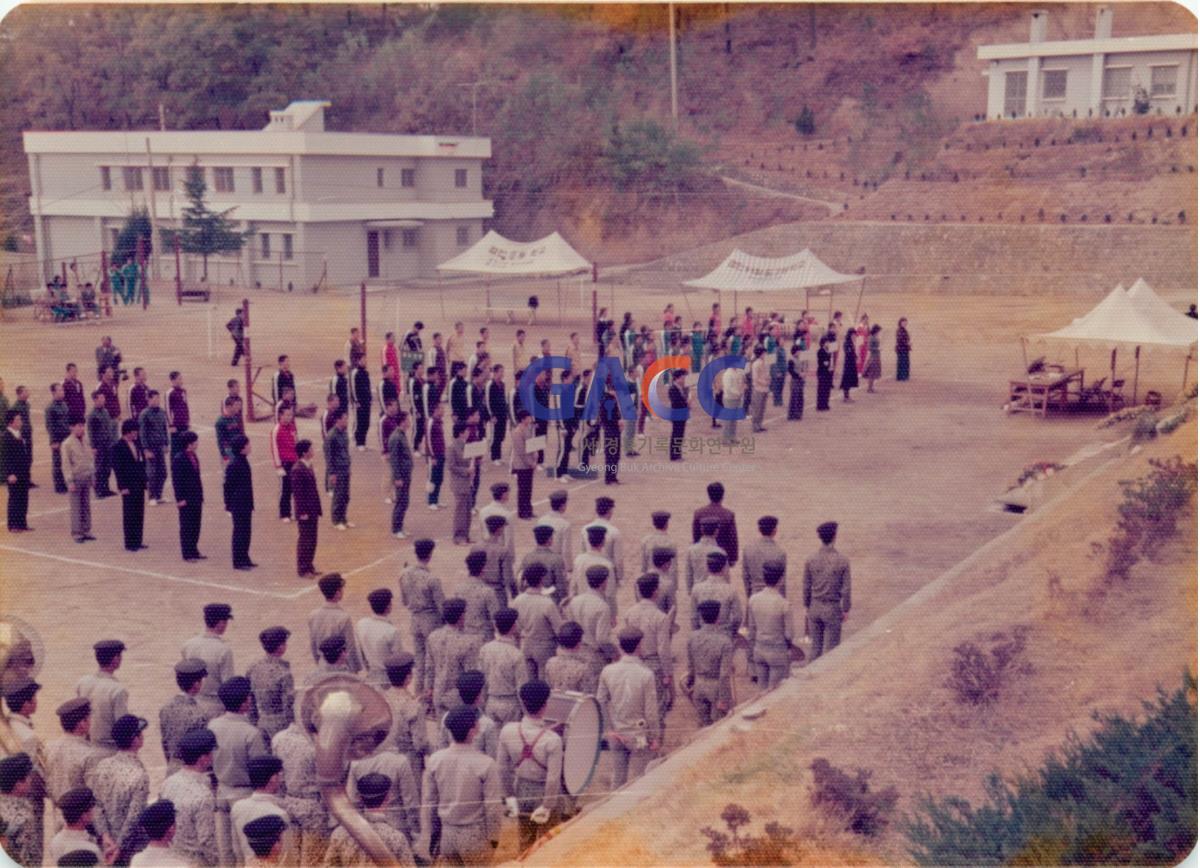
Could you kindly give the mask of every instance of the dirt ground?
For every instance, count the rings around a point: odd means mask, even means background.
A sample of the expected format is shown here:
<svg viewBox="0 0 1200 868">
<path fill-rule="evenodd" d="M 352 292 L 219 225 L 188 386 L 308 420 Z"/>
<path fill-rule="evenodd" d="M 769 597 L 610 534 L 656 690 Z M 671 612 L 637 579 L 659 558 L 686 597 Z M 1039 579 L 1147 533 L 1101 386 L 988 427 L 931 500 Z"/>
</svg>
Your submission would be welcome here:
<svg viewBox="0 0 1200 868">
<path fill-rule="evenodd" d="M 305 617 L 320 601 L 315 586 L 294 577 L 295 527 L 276 520 L 277 480 L 270 466 L 267 422 L 251 425 L 256 504 L 252 555 L 261 568 L 246 574 L 229 569 L 229 520 L 221 506 L 220 467 L 211 429 L 227 377 L 244 375 L 229 366 L 230 342 L 223 326 L 242 294 L 224 289 L 210 311 L 196 304 L 179 308 L 161 291 L 149 311 L 123 309 L 103 324 L 56 326 L 32 322 L 27 311 L 10 312 L 0 326 L 0 368 L 10 400 L 18 383 L 32 387 L 37 435 L 29 535 L 0 534 L 1 606 L 39 629 L 48 651 L 35 729 L 47 740 L 59 734 L 53 709 L 72 693 L 76 680 L 94 668 L 90 646 L 100 638 L 120 638 L 129 646 L 119 677 L 130 686 L 130 709 L 152 721 L 142 757 L 156 787 L 165 771 L 157 734 L 157 712 L 175 690 L 171 668 L 185 639 L 201 630 L 204 603 L 226 601 L 235 609 L 229 634 L 239 672 L 261 655 L 256 636 L 266 626 L 283 623 L 294 632 L 289 655 L 298 682 L 310 669 Z M 569 516 L 577 526 L 591 517 L 593 498 L 605 493 L 617 499 L 615 521 L 631 543 L 650 530 L 649 513 L 662 508 L 673 512 L 671 531 L 681 549 L 689 543 L 690 513 L 704 503 L 707 482 L 722 479 L 744 542 L 754 538 L 759 515 L 780 516 L 779 541 L 789 554 L 789 579 L 798 590 L 803 560 L 817 547 L 815 525 L 832 518 L 841 524 L 838 546 L 854 564 L 854 608 L 845 627 L 849 638 L 1016 521 L 989 506 L 1032 461 L 1063 460 L 1085 445 L 1116 439 L 1116 432 L 1096 430 L 1096 416 L 1041 419 L 1003 414 L 1007 378 L 1021 371 L 1020 335 L 1055 328 L 1088 310 L 1100 296 L 1018 297 L 890 294 L 866 297 L 862 308 L 884 325 L 885 378 L 874 395 L 859 389 L 852 405 L 835 398 L 832 413 L 816 414 L 812 381 L 802 422 L 785 422 L 782 408 L 768 409 L 768 432 L 755 437 L 752 454 L 686 455 L 682 466 L 667 468 L 664 455 L 643 452 L 637 466 L 624 468 L 619 488 L 572 480 Z M 200 564 L 181 562 L 172 507 L 147 508 L 146 551 L 130 555 L 120 545 L 120 505 L 113 499 L 93 505 L 96 542 L 78 546 L 70 539 L 66 497 L 54 494 L 42 414 L 49 385 L 72 359 L 90 383 L 94 348 L 105 333 L 123 350 L 126 367 L 146 366 L 152 387 L 166 390 L 168 370 L 183 371 L 197 428 L 206 493 Z M 360 312 L 358 295 L 284 295 L 252 290 L 252 344 L 265 393 L 276 354 L 289 353 L 303 400 L 322 401 L 332 366 Z M 345 604 L 355 619 L 367 613 L 366 592 L 395 583 L 413 548 L 388 535 L 390 508 L 383 503 L 384 466 L 371 436 L 369 452 L 354 454 L 350 532 L 338 533 L 324 520 L 316 560 L 320 570 L 339 570 L 349 581 Z M 481 326 L 482 288 L 463 286 L 383 292 L 368 296 L 368 351 L 375 360 L 385 330 L 423 320 L 426 338 L 462 319 L 470 336 Z M 449 543 L 450 510 L 430 512 L 415 490 L 407 526 L 411 539 L 430 534 L 439 542 L 433 566 L 450 593 L 463 581 L 462 550 Z M 562 289 L 570 322 L 531 325 L 529 347 L 548 336 L 557 352 L 572 329 L 588 334 L 590 298 L 573 287 Z M 1176 395 L 1183 370 L 1182 353 L 1143 353 L 1140 386 Z M 654 324 L 664 304 L 682 298 L 661 290 L 619 287 L 613 308 Z M 893 326 L 900 315 L 908 316 L 915 350 L 912 382 L 894 383 Z M 689 740 L 697 725 L 692 708 L 680 701 L 668 720 L 668 748 Z M 515 325 L 492 324 L 492 354 L 507 359 Z M 1108 373 L 1108 353 L 1082 353 L 1089 381 Z M 553 482 L 541 476 L 535 481 L 535 510 L 541 514 Z M 507 477 L 506 469 L 485 465 L 482 488 Z M 518 529 L 518 559 L 533 543 L 525 525 Z M 708 434 L 708 419 L 693 415 L 688 434 Z M 301 419 L 300 434 L 317 439 L 317 422 Z M 604 764 L 592 786 L 598 795 L 607 787 Z M 622 608 L 633 601 L 629 582 L 619 593 Z M 653 421 L 647 433 L 666 435 L 667 424 Z M 676 655 L 684 651 L 684 633 L 675 636 Z M 750 685 L 743 675 L 738 695 L 749 696 Z M 707 304 L 692 298 L 696 319 Z M 1073 363 L 1070 349 L 1056 354 Z M 403 611 L 393 619 L 407 628 Z"/>
<path fill-rule="evenodd" d="M 803 864 L 902 863 L 910 861 L 898 822 L 874 840 L 850 835 L 810 804 L 811 761 L 822 756 L 840 769 L 868 769 L 873 790 L 895 786 L 901 798 L 894 818 L 912 813 L 923 795 L 964 797 L 977 805 L 984 797 L 984 775 L 997 770 L 1008 779 L 1032 770 L 1072 732 L 1083 735 L 1096 726 L 1093 714 L 1139 715 L 1158 687 L 1173 692 L 1196 666 L 1196 527 L 1194 515 L 1180 524 L 1179 535 L 1151 562 L 1139 563 L 1128 582 L 1105 586 L 1091 544 L 1105 540 L 1115 516 L 1117 481 L 1145 474 L 1149 457 L 1195 456 L 1195 422 L 1128 457 L 1120 456 L 1096 469 L 1073 490 L 963 562 L 917 596 L 846 643 L 838 653 L 805 668 L 764 701 L 765 712 L 755 720 L 727 720 L 631 788 L 567 827 L 535 854 L 535 864 L 694 864 L 707 862 L 701 827 L 716 826 L 725 804 L 736 803 L 750 810 L 752 835 L 772 820 L 801 832 Z M 953 647 L 966 640 L 989 647 L 993 635 L 1027 629 L 1027 645 L 994 705 L 961 706 L 945 686 Z"/>
</svg>

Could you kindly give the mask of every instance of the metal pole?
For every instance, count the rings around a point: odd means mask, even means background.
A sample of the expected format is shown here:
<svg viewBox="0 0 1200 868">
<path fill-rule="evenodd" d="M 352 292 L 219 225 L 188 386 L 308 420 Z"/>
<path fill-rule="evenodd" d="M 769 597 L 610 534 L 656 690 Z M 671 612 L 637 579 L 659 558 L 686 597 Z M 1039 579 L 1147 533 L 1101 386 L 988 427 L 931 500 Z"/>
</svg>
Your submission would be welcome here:
<svg viewBox="0 0 1200 868">
<path fill-rule="evenodd" d="M 669 27 L 669 48 L 671 113 L 673 124 L 678 125 L 677 77 L 677 64 L 674 3 L 668 3 Z"/>
<path fill-rule="evenodd" d="M 363 343 L 363 348 L 365 353 L 367 346 L 367 295 L 365 282 L 360 283 L 360 326 Z"/>
<path fill-rule="evenodd" d="M 244 298 L 242 303 L 243 319 L 243 350 L 245 370 L 245 380 L 246 386 L 245 397 L 247 416 L 251 421 L 257 421 L 258 417 L 255 410 L 253 386 L 252 360 L 250 330 L 250 302 L 248 298 Z M 274 410 L 272 406 L 272 416 Z"/>
<path fill-rule="evenodd" d="M 182 306 L 182 284 L 181 269 L 180 246 L 179 236 L 177 232 L 174 235 L 174 251 L 176 272 L 175 275 L 175 282 L 177 301 L 178 305 Z"/>
<path fill-rule="evenodd" d="M 860 283 L 860 291 L 856 305 L 855 313 L 853 322 L 857 323 L 861 307 L 861 303 L 865 289 L 865 276 Z"/>
<path fill-rule="evenodd" d="M 1190 348 L 1187 357 L 1185 360 L 1183 379 L 1181 386 L 1181 394 L 1186 390 L 1186 384 L 1188 377 L 1189 368 L 1192 357 L 1192 351 Z"/>
<path fill-rule="evenodd" d="M 154 168 L 150 143 L 148 135 L 145 139 L 148 168 L 150 175 L 150 188 L 148 196 L 150 210 L 151 228 L 151 257 L 154 261 L 153 274 L 155 278 L 159 278 L 159 269 L 157 260 L 154 256 L 154 252 L 158 250 L 159 243 L 157 225 L 156 190 L 154 179 Z"/>
<path fill-rule="evenodd" d="M 212 313 L 213 309 L 213 305 L 209 304 L 206 309 L 207 344 L 207 357 L 212 359 L 213 353 Z"/>
</svg>

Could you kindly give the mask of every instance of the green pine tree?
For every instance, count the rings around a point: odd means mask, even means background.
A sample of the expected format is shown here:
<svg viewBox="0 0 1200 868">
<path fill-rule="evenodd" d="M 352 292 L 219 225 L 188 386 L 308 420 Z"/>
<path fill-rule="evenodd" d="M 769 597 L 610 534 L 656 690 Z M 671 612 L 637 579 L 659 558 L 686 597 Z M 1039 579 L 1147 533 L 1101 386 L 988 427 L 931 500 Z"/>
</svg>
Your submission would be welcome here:
<svg viewBox="0 0 1200 868">
<path fill-rule="evenodd" d="M 185 175 L 184 189 L 189 201 L 182 214 L 182 227 L 178 230 L 163 230 L 164 244 L 173 245 L 177 233 L 181 251 L 201 255 L 203 260 L 203 278 L 207 280 L 207 262 L 210 255 L 226 253 L 235 254 L 240 251 L 251 233 L 238 231 L 228 216 L 235 208 L 219 212 L 211 211 L 205 200 L 207 189 L 203 172 L 196 163 Z"/>
<path fill-rule="evenodd" d="M 143 249 L 147 255 L 151 252 L 151 244 L 152 236 L 150 219 L 146 208 L 135 208 L 130 214 L 118 235 L 112 251 L 111 261 L 114 266 L 121 266 L 130 260 L 136 258 L 138 251 L 138 239 L 143 238 Z"/>
</svg>

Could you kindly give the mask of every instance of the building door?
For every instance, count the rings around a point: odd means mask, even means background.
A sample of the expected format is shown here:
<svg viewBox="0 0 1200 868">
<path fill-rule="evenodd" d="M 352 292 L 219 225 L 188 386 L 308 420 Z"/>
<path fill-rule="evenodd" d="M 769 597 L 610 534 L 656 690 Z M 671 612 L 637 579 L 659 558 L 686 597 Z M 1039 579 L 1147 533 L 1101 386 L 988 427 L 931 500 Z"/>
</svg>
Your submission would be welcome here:
<svg viewBox="0 0 1200 868">
<path fill-rule="evenodd" d="M 1005 80 L 1004 115 L 1008 117 L 1024 117 L 1026 108 L 1027 72 L 1006 72 Z"/>
<path fill-rule="evenodd" d="M 367 236 L 367 254 L 368 278 L 378 278 L 380 274 L 380 233 L 376 231 L 368 231 Z"/>
</svg>

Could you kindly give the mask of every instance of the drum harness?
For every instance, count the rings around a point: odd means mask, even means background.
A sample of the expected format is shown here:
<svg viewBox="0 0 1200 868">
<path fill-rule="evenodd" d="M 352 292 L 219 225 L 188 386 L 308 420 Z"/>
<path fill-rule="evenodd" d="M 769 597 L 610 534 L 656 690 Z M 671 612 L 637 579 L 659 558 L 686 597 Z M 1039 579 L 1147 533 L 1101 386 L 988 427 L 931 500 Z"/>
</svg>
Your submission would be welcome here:
<svg viewBox="0 0 1200 868">
<path fill-rule="evenodd" d="M 522 744 L 522 750 L 521 755 L 514 767 L 514 771 L 518 768 L 527 760 L 531 760 L 541 768 L 543 772 L 548 770 L 547 765 L 538 760 L 534 754 L 534 749 L 542 737 L 550 728 L 544 725 L 540 728 L 538 733 L 531 743 L 527 741 L 524 734 L 523 728 L 518 724 L 517 732 Z"/>
</svg>

